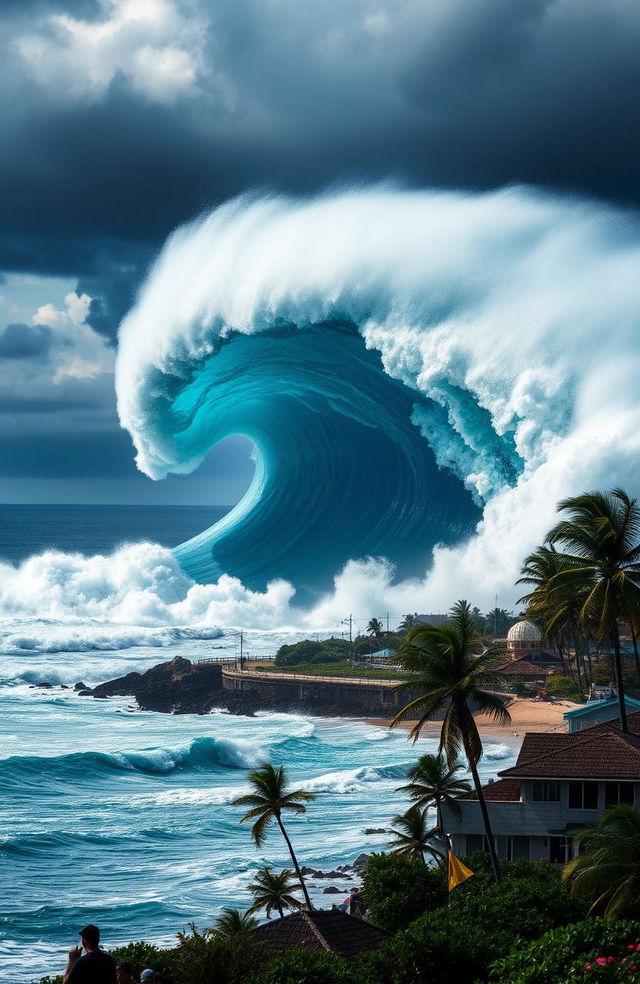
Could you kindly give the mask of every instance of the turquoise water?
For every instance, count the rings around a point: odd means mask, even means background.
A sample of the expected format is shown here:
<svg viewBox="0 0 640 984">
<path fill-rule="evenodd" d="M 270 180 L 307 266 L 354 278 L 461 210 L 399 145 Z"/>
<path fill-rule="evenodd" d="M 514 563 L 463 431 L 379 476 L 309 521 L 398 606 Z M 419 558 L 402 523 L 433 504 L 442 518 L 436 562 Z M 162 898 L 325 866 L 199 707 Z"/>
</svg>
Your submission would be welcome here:
<svg viewBox="0 0 640 984">
<path fill-rule="evenodd" d="M 266 713 L 251 719 L 224 714 L 173 716 L 138 711 L 127 698 L 98 701 L 79 697 L 71 691 L 30 689 L 25 679 L 94 680 L 150 665 L 179 653 L 192 658 L 235 649 L 235 636 L 225 635 L 215 640 L 177 641 L 173 646 L 67 653 L 22 650 L 5 656 L 0 694 L 0 832 L 0 978 L 12 984 L 24 984 L 63 967 L 65 953 L 82 923 L 98 922 L 108 946 L 140 938 L 166 943 L 191 920 L 208 926 L 222 905 L 244 905 L 249 899 L 246 887 L 259 864 L 286 865 L 286 849 L 274 831 L 258 852 L 230 800 L 245 789 L 246 770 L 265 760 L 286 764 L 294 783 L 318 793 L 305 818 L 291 820 L 291 833 L 303 863 L 326 870 L 355 859 L 362 852 L 385 849 L 387 834 L 365 834 L 367 828 L 388 826 L 391 817 L 407 805 L 396 791 L 417 752 L 404 735 L 357 722 Z M 488 777 L 513 762 L 512 750 L 497 741 L 488 745 L 481 772 Z M 287 637 L 249 632 L 248 644 L 255 653 L 272 651 Z M 329 883 L 348 893 L 349 881 L 310 883 L 318 905 L 328 905 L 345 896 L 321 894 Z M 435 742 L 424 741 L 424 750 L 435 748 Z"/>
</svg>

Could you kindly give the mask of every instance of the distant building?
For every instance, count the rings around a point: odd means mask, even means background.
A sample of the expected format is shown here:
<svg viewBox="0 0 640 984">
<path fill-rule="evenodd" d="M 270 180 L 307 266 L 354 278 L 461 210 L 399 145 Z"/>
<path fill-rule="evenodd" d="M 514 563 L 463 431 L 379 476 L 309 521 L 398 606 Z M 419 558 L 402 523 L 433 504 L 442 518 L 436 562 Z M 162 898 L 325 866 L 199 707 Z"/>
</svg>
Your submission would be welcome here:
<svg viewBox="0 0 640 984">
<path fill-rule="evenodd" d="M 569 733 L 575 733 L 602 723 L 616 721 L 619 717 L 619 706 L 617 698 L 606 700 L 597 700 L 589 701 L 585 706 L 577 708 L 564 714 L 564 720 L 569 724 Z M 625 695 L 625 707 L 628 715 L 640 711 L 640 700 Z"/>
<path fill-rule="evenodd" d="M 333 909 L 331 910 L 301 910 L 276 920 L 272 920 L 261 925 L 254 930 L 253 934 L 263 948 L 275 955 L 295 947 L 300 947 L 313 951 L 333 952 L 348 961 L 355 960 L 361 953 L 375 949 L 389 938 L 388 934 L 360 918 Z"/>
<path fill-rule="evenodd" d="M 541 630 L 533 623 L 527 620 L 523 620 L 514 624 L 509 630 L 507 636 L 507 649 L 509 653 L 515 657 L 520 657 L 524 656 L 528 653 L 539 650 L 541 647 L 543 636 Z"/>
<path fill-rule="evenodd" d="M 523 661 L 532 666 L 557 672 L 563 672 L 562 661 L 560 657 L 551 647 L 543 648 L 543 635 L 540 629 L 533 623 L 527 620 L 521 620 L 513 625 L 508 633 L 506 641 L 507 654 L 512 660 Z M 506 675 L 518 675 L 515 669 Z"/>
<path fill-rule="evenodd" d="M 572 837 L 580 828 L 593 825 L 607 807 L 622 802 L 640 807 L 640 711 L 629 715 L 630 734 L 625 735 L 619 729 L 619 721 L 614 720 L 574 733 L 526 734 L 515 766 L 499 773 L 500 779 L 483 787 L 498 855 L 506 858 L 523 857 L 533 860 L 544 858 L 558 864 L 565 863 L 572 855 Z M 457 801 L 462 811 L 460 819 L 449 809 L 444 809 L 444 827 L 451 838 L 454 853 L 463 855 L 486 848 L 481 812 L 475 794 L 468 794 Z"/>
</svg>

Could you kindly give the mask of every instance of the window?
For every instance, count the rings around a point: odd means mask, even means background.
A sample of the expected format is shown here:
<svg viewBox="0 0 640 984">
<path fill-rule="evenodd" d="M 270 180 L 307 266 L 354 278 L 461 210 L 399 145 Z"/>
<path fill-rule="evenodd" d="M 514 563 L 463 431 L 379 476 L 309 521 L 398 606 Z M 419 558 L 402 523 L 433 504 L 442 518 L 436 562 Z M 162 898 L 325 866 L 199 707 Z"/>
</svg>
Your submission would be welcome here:
<svg viewBox="0 0 640 984">
<path fill-rule="evenodd" d="M 572 809 L 598 810 L 598 782 L 573 782 L 569 784 L 569 808 Z"/>
<path fill-rule="evenodd" d="M 570 839 L 566 837 L 556 837 L 549 837 L 549 861 L 555 864 L 564 864 L 571 858 L 571 848 Z"/>
<path fill-rule="evenodd" d="M 560 794 L 560 783 L 556 781 L 538 781 L 533 783 L 533 800 L 540 802 L 559 802 L 561 797 Z"/>
<path fill-rule="evenodd" d="M 605 785 L 605 808 L 617 805 L 623 803 L 634 806 L 634 787 L 632 782 L 607 782 Z"/>
</svg>

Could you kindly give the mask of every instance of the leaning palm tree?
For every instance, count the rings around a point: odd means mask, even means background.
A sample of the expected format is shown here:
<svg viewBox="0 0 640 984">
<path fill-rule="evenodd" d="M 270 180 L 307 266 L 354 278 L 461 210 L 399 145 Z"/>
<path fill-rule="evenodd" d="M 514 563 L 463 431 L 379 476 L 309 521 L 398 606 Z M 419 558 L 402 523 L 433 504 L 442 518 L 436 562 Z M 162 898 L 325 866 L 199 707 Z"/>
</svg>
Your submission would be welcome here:
<svg viewBox="0 0 640 984">
<path fill-rule="evenodd" d="M 505 684 L 494 664 L 504 655 L 500 650 L 492 649 L 482 652 L 470 613 L 460 610 L 446 623 L 438 627 L 422 625 L 411 630 L 399 648 L 395 658 L 407 675 L 407 679 L 395 688 L 416 693 L 392 720 L 391 727 L 408 717 L 418 714 L 419 718 L 410 732 L 410 737 L 417 740 L 424 726 L 444 711 L 440 740 L 439 753 L 445 753 L 450 769 L 456 764 L 461 751 L 465 753 L 480 806 L 495 879 L 502 880 L 488 813 L 477 769 L 483 750 L 472 708 L 486 714 L 500 726 L 511 721 L 505 698 L 494 692 Z"/>
<path fill-rule="evenodd" d="M 264 909 L 268 918 L 271 918 L 272 911 L 276 910 L 282 919 L 285 909 L 301 909 L 301 902 L 291 893 L 301 886 L 294 877 L 293 872 L 288 868 L 278 873 L 265 866 L 258 871 L 253 882 L 248 887 L 254 898 L 254 903 L 247 911 L 247 916 Z"/>
<path fill-rule="evenodd" d="M 624 916 L 634 918 L 640 917 L 640 814 L 629 804 L 620 804 L 606 811 L 600 818 L 597 827 L 583 829 L 574 837 L 574 843 L 585 851 L 566 863 L 561 876 L 570 883 L 572 894 L 588 899 L 591 903 L 590 913 L 603 911 L 605 918 Z"/>
<path fill-rule="evenodd" d="M 276 769 L 269 762 L 250 772 L 248 777 L 252 792 L 234 799 L 233 805 L 251 807 L 241 819 L 241 823 L 254 819 L 251 834 L 256 846 L 260 847 L 264 841 L 269 825 L 275 820 L 287 845 L 297 877 L 300 883 L 308 909 L 313 908 L 294 850 L 282 819 L 282 814 L 287 811 L 297 814 L 304 814 L 306 810 L 304 803 L 316 799 L 313 794 L 302 790 L 288 791 L 286 774 L 283 765 Z"/>
<path fill-rule="evenodd" d="M 425 754 L 419 758 L 417 762 L 408 772 L 409 783 L 398 788 L 398 792 L 407 792 L 417 806 L 424 807 L 432 804 L 436 807 L 437 829 L 444 835 L 442 816 L 442 807 L 446 806 L 458 816 L 462 815 L 457 799 L 471 790 L 471 785 L 459 775 L 463 770 L 462 764 L 456 762 L 450 767 L 444 755 Z"/>
<path fill-rule="evenodd" d="M 404 856 L 414 860 L 420 859 L 424 862 L 424 853 L 429 853 L 440 864 L 444 858 L 444 854 L 436 849 L 431 842 L 438 832 L 438 827 L 429 828 L 427 822 L 427 811 L 416 804 L 404 813 L 394 817 L 392 821 L 395 835 L 389 846 L 394 848 L 392 854 Z"/>
<path fill-rule="evenodd" d="M 370 636 L 374 636 L 377 640 L 382 635 L 383 629 L 383 625 L 380 619 L 376 618 L 372 618 L 368 623 L 367 628 L 367 632 Z"/>
<path fill-rule="evenodd" d="M 573 590 L 583 597 L 579 615 L 581 624 L 590 630 L 600 642 L 612 644 L 614 655 L 614 669 L 622 732 L 628 732 L 625 704 L 619 628 L 619 621 L 636 619 L 640 613 L 640 507 L 622 488 L 606 493 L 597 491 L 562 500 L 556 508 L 568 515 L 547 534 L 546 543 L 562 547 L 565 567 L 548 582 L 548 592 Z"/>
</svg>

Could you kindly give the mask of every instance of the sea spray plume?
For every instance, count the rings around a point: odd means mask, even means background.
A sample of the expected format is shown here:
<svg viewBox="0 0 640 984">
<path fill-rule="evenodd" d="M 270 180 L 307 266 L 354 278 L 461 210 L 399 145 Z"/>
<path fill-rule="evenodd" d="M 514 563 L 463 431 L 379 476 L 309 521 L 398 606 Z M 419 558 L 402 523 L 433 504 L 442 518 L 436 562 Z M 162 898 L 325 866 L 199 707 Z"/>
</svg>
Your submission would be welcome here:
<svg viewBox="0 0 640 984">
<path fill-rule="evenodd" d="M 628 485 L 640 429 L 635 387 L 639 356 L 633 340 L 637 322 L 640 227 L 637 216 L 594 203 L 550 197 L 519 188 L 477 196 L 374 188 L 303 201 L 242 198 L 172 235 L 122 328 L 117 373 L 119 414 L 137 446 L 139 467 L 154 477 L 193 470 L 216 442 L 230 433 L 246 433 L 256 443 L 257 475 L 242 504 L 218 525 L 177 551 L 184 568 L 200 580 L 214 580 L 224 570 L 241 577 L 250 588 L 262 587 L 274 573 L 305 586 L 321 586 L 351 558 L 386 554 L 398 567 L 382 590 L 397 612 L 428 591 L 420 583 L 435 544 L 435 561 L 428 585 L 431 595 L 448 600 L 451 579 L 460 577 L 460 590 L 489 569 L 488 591 L 511 584 L 522 556 L 542 532 L 553 500 L 604 468 Z M 383 451 L 395 483 L 379 481 L 367 464 L 376 448 Z M 485 504 L 479 535 L 458 547 L 478 519 L 477 504 Z M 393 583 L 395 575 L 415 575 L 409 590 Z"/>
</svg>

